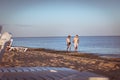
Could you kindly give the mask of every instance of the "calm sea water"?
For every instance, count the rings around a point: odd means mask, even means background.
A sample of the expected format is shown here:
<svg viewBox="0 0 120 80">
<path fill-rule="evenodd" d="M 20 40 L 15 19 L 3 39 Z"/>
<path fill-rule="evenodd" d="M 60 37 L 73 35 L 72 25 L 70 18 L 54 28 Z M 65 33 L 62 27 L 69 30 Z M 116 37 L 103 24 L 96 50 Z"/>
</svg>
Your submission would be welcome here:
<svg viewBox="0 0 120 80">
<path fill-rule="evenodd" d="M 80 37 L 80 42 L 78 51 L 83 52 L 91 53 L 106 54 L 120 54 L 120 36 L 116 36 L 112 37 L 113 36 L 105 37 L 100 36 L 98 37 L 94 37 L 80 36 L 79 39 Z M 12 38 L 14 39 L 13 44 L 13 46 L 22 46 L 26 47 L 39 48 L 55 49 L 56 50 L 66 50 L 66 37 L 32 37 L 26 38 L 28 37 L 24 38 L 26 37 L 18 37 L 20 38 L 16 37 L 18 38 Z M 72 42 L 72 51 L 74 51 L 73 44 Z"/>
</svg>

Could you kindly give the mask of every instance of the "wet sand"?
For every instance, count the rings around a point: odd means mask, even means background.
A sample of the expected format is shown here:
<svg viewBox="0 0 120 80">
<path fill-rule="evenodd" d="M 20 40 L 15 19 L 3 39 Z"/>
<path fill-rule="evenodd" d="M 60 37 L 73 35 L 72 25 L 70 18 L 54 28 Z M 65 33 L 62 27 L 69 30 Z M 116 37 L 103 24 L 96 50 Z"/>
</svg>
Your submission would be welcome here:
<svg viewBox="0 0 120 80">
<path fill-rule="evenodd" d="M 41 66 L 59 67 L 64 67 L 74 69 L 80 71 L 88 71 L 102 75 L 110 78 L 110 80 L 120 80 L 120 58 L 111 58 L 101 57 L 97 55 L 79 52 L 72 52 L 60 51 L 45 49 L 39 48 L 33 49 L 35 48 L 29 48 L 26 52 L 22 52 L 12 51 L 11 52 L 7 51 L 6 52 L 3 57 L 2 62 L 0 65 L 0 67 L 32 67 Z"/>
</svg>

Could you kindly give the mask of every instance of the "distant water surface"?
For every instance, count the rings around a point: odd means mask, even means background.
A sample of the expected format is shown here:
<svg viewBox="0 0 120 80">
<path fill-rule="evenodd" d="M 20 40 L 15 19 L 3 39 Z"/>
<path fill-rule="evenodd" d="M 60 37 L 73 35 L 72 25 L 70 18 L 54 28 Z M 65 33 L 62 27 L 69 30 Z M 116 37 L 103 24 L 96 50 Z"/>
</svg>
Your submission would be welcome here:
<svg viewBox="0 0 120 80">
<path fill-rule="evenodd" d="M 120 54 L 120 36 L 88 36 L 90 37 L 86 36 L 80 36 L 79 39 L 80 37 L 80 42 L 78 51 L 83 52 L 91 53 L 104 54 Z M 66 50 L 66 37 L 14 37 L 13 46 L 21 46 L 35 48 L 45 48 L 49 49 L 62 50 Z M 73 42 L 72 44 L 72 51 L 74 51 Z M 73 36 L 72 39 L 73 41 Z"/>
</svg>

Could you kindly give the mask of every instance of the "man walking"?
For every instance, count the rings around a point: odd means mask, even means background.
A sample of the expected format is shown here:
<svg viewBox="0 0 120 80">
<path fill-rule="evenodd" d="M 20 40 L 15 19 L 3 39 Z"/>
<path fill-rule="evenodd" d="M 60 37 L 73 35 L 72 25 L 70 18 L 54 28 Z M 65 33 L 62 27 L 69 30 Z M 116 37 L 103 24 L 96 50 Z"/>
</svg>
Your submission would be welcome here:
<svg viewBox="0 0 120 80">
<path fill-rule="evenodd" d="M 79 37 L 80 36 L 76 35 L 73 40 L 74 46 L 74 50 L 77 51 L 78 49 L 79 41 Z"/>
</svg>

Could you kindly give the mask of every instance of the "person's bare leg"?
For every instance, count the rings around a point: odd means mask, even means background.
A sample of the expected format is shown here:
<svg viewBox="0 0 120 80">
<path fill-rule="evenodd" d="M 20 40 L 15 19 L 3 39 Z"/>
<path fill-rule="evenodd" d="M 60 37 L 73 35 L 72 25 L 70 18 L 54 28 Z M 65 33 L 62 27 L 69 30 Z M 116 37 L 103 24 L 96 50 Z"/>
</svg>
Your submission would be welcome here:
<svg viewBox="0 0 120 80">
<path fill-rule="evenodd" d="M 75 50 L 77 52 L 78 47 L 76 45 Z"/>
<path fill-rule="evenodd" d="M 71 45 L 69 45 L 69 51 L 71 51 Z"/>
<path fill-rule="evenodd" d="M 69 51 L 69 46 L 67 46 L 67 51 Z"/>
</svg>

